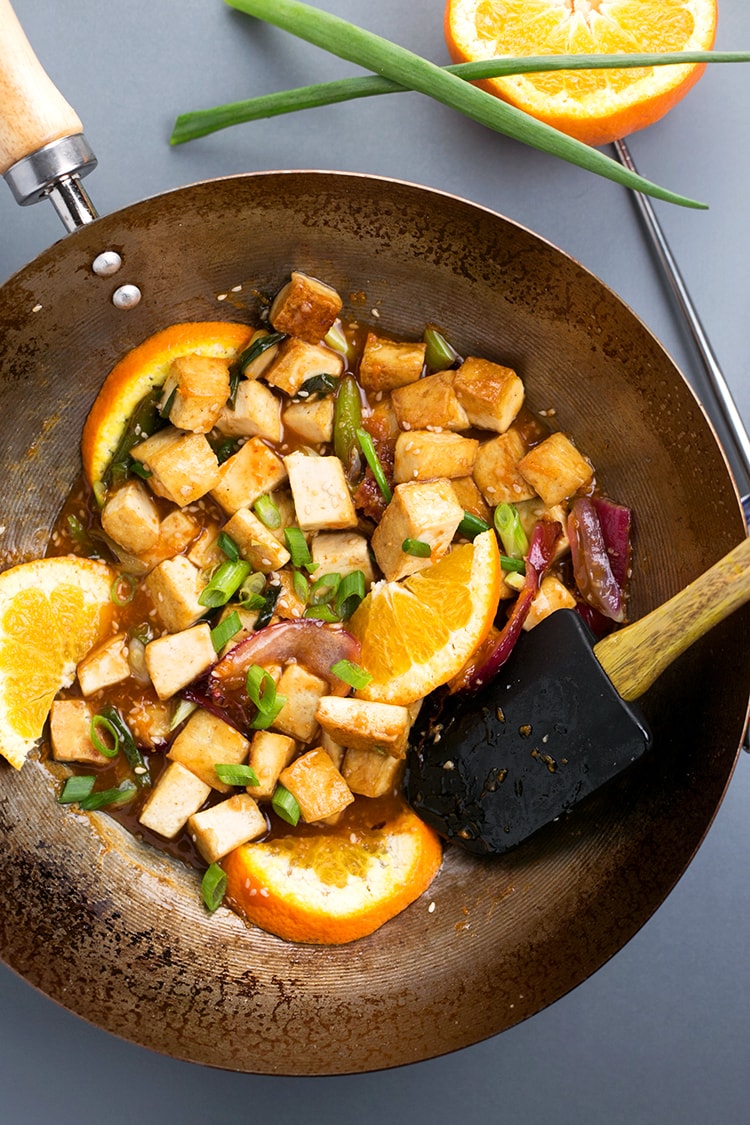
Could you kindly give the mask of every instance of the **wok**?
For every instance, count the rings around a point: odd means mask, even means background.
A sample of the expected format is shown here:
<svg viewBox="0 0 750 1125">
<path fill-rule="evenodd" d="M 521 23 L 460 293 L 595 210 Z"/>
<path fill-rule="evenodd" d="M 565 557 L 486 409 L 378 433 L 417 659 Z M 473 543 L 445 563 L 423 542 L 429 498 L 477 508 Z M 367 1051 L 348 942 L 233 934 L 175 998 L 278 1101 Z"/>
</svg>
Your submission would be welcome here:
<svg viewBox="0 0 750 1125">
<path fill-rule="evenodd" d="M 656 747 L 629 772 L 564 819 L 500 859 L 482 862 L 450 848 L 430 892 L 375 934 L 349 946 L 324 948 L 283 943 L 222 910 L 209 918 L 200 904 L 195 875 L 136 841 L 104 814 L 76 815 L 56 804 L 54 782 L 41 762 L 30 760 L 19 773 L 0 765 L 0 953 L 9 966 L 68 1009 L 117 1035 L 179 1058 L 239 1071 L 308 1075 L 375 1070 L 432 1057 L 492 1036 L 537 1012 L 585 979 L 621 948 L 657 909 L 691 860 L 723 797 L 742 739 L 749 695 L 744 656 L 749 617 L 741 611 L 697 645 L 642 700 Z M 737 491 L 712 427 L 685 381 L 653 335 L 607 287 L 560 250 L 508 219 L 457 198 L 402 182 L 341 173 L 295 171 L 247 175 L 200 183 L 150 199 L 86 225 L 38 257 L 0 288 L 0 390 L 5 421 L 0 467 L 5 485 L 0 558 L 3 567 L 38 555 L 79 466 L 79 432 L 102 379 L 125 350 L 168 322 L 221 317 L 246 321 L 258 313 L 258 294 L 275 292 L 291 268 L 314 272 L 341 291 L 348 312 L 405 336 L 421 333 L 426 319 L 441 325 L 461 352 L 485 355 L 517 367 L 535 408 L 555 407 L 558 421 L 593 459 L 603 488 L 637 513 L 631 616 L 637 617 L 660 603 L 722 556 L 746 533 Z M 91 263 L 105 249 L 118 252 L 124 264 L 116 277 L 98 277 Z M 123 281 L 138 285 L 143 297 L 135 308 L 117 309 L 110 298 Z"/>
</svg>

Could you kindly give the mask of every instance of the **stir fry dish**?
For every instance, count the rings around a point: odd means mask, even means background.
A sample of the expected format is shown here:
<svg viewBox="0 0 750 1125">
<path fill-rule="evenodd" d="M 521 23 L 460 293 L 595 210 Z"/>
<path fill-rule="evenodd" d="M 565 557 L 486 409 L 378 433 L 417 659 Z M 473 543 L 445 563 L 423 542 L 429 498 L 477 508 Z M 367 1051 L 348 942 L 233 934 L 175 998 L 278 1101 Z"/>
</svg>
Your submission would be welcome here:
<svg viewBox="0 0 750 1125">
<path fill-rule="evenodd" d="M 60 513 L 45 558 L 0 573 L 0 752 L 18 769 L 44 732 L 43 753 L 60 786 L 59 801 L 75 810 L 105 810 L 145 843 L 191 864 L 207 910 L 226 904 L 249 922 L 290 941 L 344 943 L 368 934 L 423 895 L 440 868 L 443 844 L 404 801 L 402 786 L 410 732 L 424 699 L 434 691 L 470 691 L 502 666 L 518 636 L 561 607 L 576 608 L 599 635 L 624 621 L 630 560 L 630 512 L 599 493 L 592 463 L 571 436 L 555 428 L 554 409 L 532 413 L 519 374 L 495 359 L 459 355 L 443 331 L 427 324 L 422 340 L 390 338 L 379 326 L 343 316 L 343 300 L 331 285 L 295 271 L 255 326 L 223 321 L 172 325 L 134 347 L 109 374 L 87 419 L 82 438 L 83 473 Z"/>
</svg>

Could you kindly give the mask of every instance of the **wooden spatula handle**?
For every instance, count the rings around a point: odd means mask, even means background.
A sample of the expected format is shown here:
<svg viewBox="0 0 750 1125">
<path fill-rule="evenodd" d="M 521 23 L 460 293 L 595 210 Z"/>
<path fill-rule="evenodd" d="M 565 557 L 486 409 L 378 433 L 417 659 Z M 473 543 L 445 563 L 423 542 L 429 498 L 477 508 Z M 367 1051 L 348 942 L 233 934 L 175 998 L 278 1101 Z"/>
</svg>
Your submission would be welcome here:
<svg viewBox="0 0 750 1125">
<path fill-rule="evenodd" d="M 75 112 L 59 92 L 38 61 L 22 29 L 8 0 L 0 0 L 0 174 L 4 174 L 12 165 L 47 144 L 62 137 L 80 134 L 83 128 L 80 120 Z"/>
<path fill-rule="evenodd" d="M 701 576 L 665 603 L 641 619 L 603 639 L 594 646 L 594 652 L 620 695 L 627 700 L 634 700 L 642 695 L 677 656 L 750 599 L 750 537 Z"/>
</svg>

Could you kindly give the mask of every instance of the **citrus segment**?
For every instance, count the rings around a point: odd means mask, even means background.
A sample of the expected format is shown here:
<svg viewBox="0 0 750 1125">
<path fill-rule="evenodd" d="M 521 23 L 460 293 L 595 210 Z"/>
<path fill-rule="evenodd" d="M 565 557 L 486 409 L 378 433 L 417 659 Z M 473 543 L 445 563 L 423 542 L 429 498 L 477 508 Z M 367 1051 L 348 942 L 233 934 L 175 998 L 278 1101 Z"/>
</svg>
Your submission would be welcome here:
<svg viewBox="0 0 750 1125">
<path fill-rule="evenodd" d="M 406 705 L 421 698 L 454 676 L 482 641 L 491 627 L 497 608 L 502 578 L 499 552 L 494 531 L 479 534 L 473 542 L 456 547 L 437 563 L 399 582 L 382 582 L 374 586 L 350 620 L 349 629 L 361 642 L 359 664 L 374 678 L 356 694 L 362 699 Z"/>
<path fill-rule="evenodd" d="M 77 665 L 104 634 L 111 620 L 113 605 L 110 594 L 114 574 L 104 564 L 71 556 L 43 559 L 19 565 L 0 574 L 0 754 L 18 769 L 41 734 L 52 702 L 58 691 L 72 683 Z"/>
<path fill-rule="evenodd" d="M 231 322 L 191 322 L 171 326 L 152 335 L 125 355 L 109 373 L 94 403 L 84 426 L 82 438 L 82 457 L 85 476 L 91 484 L 101 480 L 128 421 L 140 401 L 154 388 L 163 385 L 173 360 L 181 356 L 193 354 L 231 360 L 250 340 L 252 329 L 242 324 Z"/>
<path fill-rule="evenodd" d="M 602 54 L 709 50 L 714 44 L 717 14 L 717 0 L 448 0 L 445 16 L 445 36 L 451 56 L 456 62 L 486 60 L 494 57 L 557 54 Z M 600 146 L 656 122 L 690 90 L 704 70 L 702 65 L 690 64 L 624 69 L 543 72 L 482 81 L 478 85 L 541 120 L 586 143 Z"/>
<path fill-rule="evenodd" d="M 378 799 L 368 801 L 369 823 L 363 823 L 361 811 L 349 824 L 347 811 L 337 826 L 328 830 L 318 827 L 312 835 L 288 836 L 247 844 L 230 853 L 221 863 L 227 875 L 227 902 L 250 922 L 286 940 L 314 944 L 344 944 L 371 933 L 411 904 L 426 890 L 439 869 L 443 852 L 437 835 L 410 810 L 401 805 L 382 822 L 383 803 Z"/>
</svg>

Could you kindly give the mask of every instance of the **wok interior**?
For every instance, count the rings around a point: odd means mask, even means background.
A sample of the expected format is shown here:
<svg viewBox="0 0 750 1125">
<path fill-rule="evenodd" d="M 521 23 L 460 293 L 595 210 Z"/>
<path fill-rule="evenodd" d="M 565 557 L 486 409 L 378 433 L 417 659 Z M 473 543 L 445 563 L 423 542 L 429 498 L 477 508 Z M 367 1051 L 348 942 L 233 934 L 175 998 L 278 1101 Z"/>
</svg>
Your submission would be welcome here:
<svg viewBox="0 0 750 1125">
<path fill-rule="evenodd" d="M 503 859 L 479 862 L 451 849 L 429 893 L 379 932 L 350 946 L 327 948 L 285 944 L 223 911 L 208 918 L 199 902 L 195 875 L 146 849 L 101 815 L 95 823 L 57 807 L 52 783 L 39 763 L 0 769 L 0 950 L 6 962 L 56 1000 L 107 1030 L 181 1058 L 257 1073 L 313 1074 L 370 1070 L 423 1059 L 478 1041 L 533 1014 L 587 977 L 624 944 L 658 907 L 688 863 L 722 799 L 741 737 L 748 695 L 742 648 L 748 617 L 741 612 L 694 648 L 641 702 L 656 736 L 655 749 L 607 790 Z M 2 566 L 38 555 L 78 467 L 81 424 L 105 374 L 127 349 L 170 321 L 245 318 L 258 314 L 258 294 L 273 294 L 293 267 L 311 272 L 339 289 L 347 312 L 393 333 L 420 336 L 426 321 L 440 326 L 460 352 L 482 355 L 517 368 L 534 409 L 555 408 L 557 422 L 593 460 L 604 491 L 635 509 L 635 568 L 630 616 L 638 617 L 674 593 L 733 546 L 745 532 L 734 486 L 710 426 L 678 372 L 647 330 L 603 285 L 550 245 L 508 221 L 448 196 L 378 179 L 329 173 L 270 173 L 206 183 L 147 201 L 100 221 L 49 250 L 1 289 L 4 518 Z M 117 249 L 125 263 L 117 278 L 97 279 L 89 264 L 104 249 Z M 144 300 L 129 313 L 114 310 L 109 295 L 123 281 L 140 285 Z"/>
</svg>

